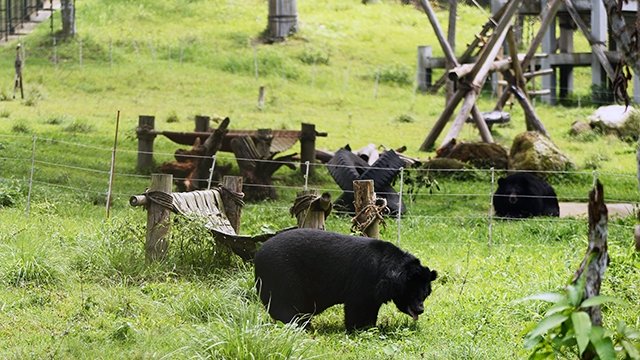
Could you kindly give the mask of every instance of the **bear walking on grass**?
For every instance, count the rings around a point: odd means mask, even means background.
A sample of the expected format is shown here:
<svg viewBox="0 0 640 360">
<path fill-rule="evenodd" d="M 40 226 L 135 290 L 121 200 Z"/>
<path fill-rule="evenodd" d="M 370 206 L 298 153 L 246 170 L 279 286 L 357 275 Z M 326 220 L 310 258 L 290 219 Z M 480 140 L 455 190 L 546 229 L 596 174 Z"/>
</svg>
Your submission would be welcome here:
<svg viewBox="0 0 640 360">
<path fill-rule="evenodd" d="M 548 216 L 559 217 L 559 206 L 556 193 L 552 187 L 543 179 L 531 173 L 516 173 L 503 178 L 498 179 L 498 188 L 493 196 L 493 203 L 496 215 L 500 217 L 511 218 L 524 218 L 536 216 Z"/>
<path fill-rule="evenodd" d="M 437 272 L 421 265 L 419 259 L 388 242 L 363 237 L 351 236 L 311 229 L 295 229 L 278 234 L 264 243 L 257 253 L 255 259 L 256 286 L 260 297 L 272 317 L 286 323 L 307 319 L 336 304 L 344 304 L 345 324 L 348 330 L 360 329 L 375 326 L 379 310 L 382 304 L 393 301 L 400 311 L 411 316 L 415 321 L 424 310 L 423 302 L 431 292 L 431 282 L 437 278 Z"/>
</svg>

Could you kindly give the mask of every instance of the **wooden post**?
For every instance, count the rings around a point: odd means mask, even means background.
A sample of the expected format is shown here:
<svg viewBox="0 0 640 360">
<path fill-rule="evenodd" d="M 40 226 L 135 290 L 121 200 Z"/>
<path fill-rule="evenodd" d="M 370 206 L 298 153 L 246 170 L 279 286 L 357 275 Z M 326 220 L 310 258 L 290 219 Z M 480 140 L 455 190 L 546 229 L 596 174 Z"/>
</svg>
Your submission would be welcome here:
<svg viewBox="0 0 640 360">
<path fill-rule="evenodd" d="M 640 225 L 637 225 L 635 228 L 634 232 L 635 244 L 635 248 L 636 252 L 640 252 Z"/>
<path fill-rule="evenodd" d="M 168 244 L 165 238 L 169 231 L 170 227 L 170 218 L 171 210 L 153 201 L 148 203 L 147 216 L 147 233 L 145 247 L 147 262 L 150 262 L 164 259 L 168 249 Z M 173 176 L 170 174 L 152 174 L 151 179 L 151 184 L 149 189 L 149 193 L 158 192 L 169 194 L 172 192 L 172 184 Z"/>
<path fill-rule="evenodd" d="M 262 110 L 264 107 L 265 98 L 266 94 L 265 90 L 265 86 L 260 86 L 259 89 L 258 103 L 257 105 L 259 110 Z"/>
<path fill-rule="evenodd" d="M 299 192 L 290 211 L 296 218 L 298 228 L 325 229 L 325 219 L 331 210 L 331 198 L 329 193 L 323 193 L 322 196 L 318 196 L 317 191 L 310 189 Z"/>
<path fill-rule="evenodd" d="M 240 224 L 242 207 L 242 203 L 238 201 L 239 199 L 239 194 L 245 195 L 242 193 L 243 179 L 241 176 L 224 176 L 222 182 L 222 187 L 229 191 L 222 191 L 221 195 L 225 213 L 237 235 L 240 233 Z"/>
<path fill-rule="evenodd" d="M 139 115 L 139 123 L 136 131 L 138 143 L 137 171 L 147 171 L 153 167 L 153 144 L 156 134 L 152 132 L 154 131 L 155 117 L 147 115 Z"/>
<path fill-rule="evenodd" d="M 457 0 L 449 0 L 449 17 L 447 35 L 447 40 L 451 48 L 455 52 L 456 28 L 457 6 Z M 453 96 L 455 89 L 454 83 L 449 80 L 446 84 L 446 88 L 445 105 Z M 453 63 L 447 62 L 447 71 L 457 65 Z"/>
<path fill-rule="evenodd" d="M 300 140 L 301 152 L 301 174 L 307 174 L 306 163 L 307 161 L 311 164 L 315 162 L 315 153 L 316 131 L 314 124 L 302 123 L 301 126 Z M 309 165 L 309 170 L 308 174 L 311 176 L 313 173 L 314 167 Z"/>
<path fill-rule="evenodd" d="M 195 132 L 207 132 L 209 131 L 210 123 L 210 118 L 209 116 L 201 115 L 196 115 L 195 118 Z"/>
<path fill-rule="evenodd" d="M 586 26 L 581 29 L 587 37 L 591 36 L 593 41 L 600 45 L 595 46 L 593 42 L 589 41 L 593 48 L 592 65 L 592 84 L 598 86 L 598 91 L 604 90 L 607 84 L 607 73 L 613 82 L 613 68 L 602 62 L 604 54 L 600 54 L 596 51 L 595 47 L 599 48 L 602 53 L 606 49 L 604 45 L 608 39 L 607 33 L 608 27 L 608 21 L 605 6 L 602 0 L 591 0 L 590 25 L 590 29 Z M 592 95 L 593 100 L 603 99 L 602 95 Z M 573 9 L 566 4 L 569 11 Z M 575 17 L 573 13 L 572 16 L 575 22 Z M 576 24 L 581 25 L 576 20 Z"/>
<path fill-rule="evenodd" d="M 273 140 L 273 134 L 271 129 L 258 129 L 254 141 L 255 145 L 259 155 L 261 159 L 269 159 L 271 155 L 270 147 Z"/>
<path fill-rule="evenodd" d="M 546 103 L 553 105 L 556 105 L 557 100 L 556 97 L 556 89 L 557 85 L 556 76 L 556 68 L 551 67 L 549 57 L 542 59 L 541 64 L 541 69 L 553 69 L 552 75 L 542 77 L 541 83 L 543 89 L 549 89 L 550 91 L 549 95 L 542 96 L 541 100 Z M 543 37 L 542 44 L 542 52 L 548 54 L 555 54 L 557 46 L 556 31 L 557 17 L 553 17 L 550 21 Z M 545 6 L 548 0 L 543 0 L 540 4 Z"/>
<path fill-rule="evenodd" d="M 589 222 L 589 242 L 587 251 L 579 268 L 576 272 L 573 279 L 573 284 L 577 283 L 581 276 L 586 276 L 584 299 L 587 299 L 599 295 L 602 281 L 609 261 L 607 249 L 607 235 L 608 211 L 604 202 L 603 185 L 597 180 L 595 187 L 590 191 L 589 196 L 588 212 Z M 593 325 L 602 325 L 602 317 L 600 306 L 593 306 L 586 309 L 591 319 Z"/>
<path fill-rule="evenodd" d="M 353 220 L 355 224 L 362 232 L 365 236 L 373 238 L 379 238 L 379 223 L 375 209 L 375 202 L 376 196 L 374 190 L 374 180 L 354 180 L 353 182 L 354 194 L 355 216 Z"/>
<path fill-rule="evenodd" d="M 432 69 L 427 67 L 427 63 L 432 56 L 432 46 L 418 46 L 417 51 L 417 66 L 418 68 L 416 73 L 417 79 L 417 86 L 420 91 L 425 91 L 429 90 L 432 84 Z"/>
<path fill-rule="evenodd" d="M 271 40 L 278 41 L 284 40 L 288 35 L 297 31 L 297 9 L 296 0 L 269 0 L 268 23 L 268 32 Z"/>
<path fill-rule="evenodd" d="M 574 48 L 573 43 L 573 35 L 574 31 L 572 27 L 573 25 L 570 16 L 564 15 L 559 17 L 559 21 L 560 35 L 558 43 L 560 53 L 572 53 Z M 573 66 L 567 65 L 559 67 L 559 100 L 566 100 L 573 91 Z"/>
</svg>

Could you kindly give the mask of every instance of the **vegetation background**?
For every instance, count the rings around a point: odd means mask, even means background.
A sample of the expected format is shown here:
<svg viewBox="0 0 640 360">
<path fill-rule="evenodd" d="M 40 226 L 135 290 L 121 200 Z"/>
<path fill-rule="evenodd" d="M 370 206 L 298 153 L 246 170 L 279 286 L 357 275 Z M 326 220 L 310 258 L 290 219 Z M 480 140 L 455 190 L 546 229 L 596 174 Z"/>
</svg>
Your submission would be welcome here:
<svg viewBox="0 0 640 360">
<path fill-rule="evenodd" d="M 355 149 L 370 143 L 395 148 L 406 144 L 409 155 L 424 159 L 433 155 L 416 150 L 444 106 L 444 96 L 416 93 L 414 82 L 417 45 L 433 45 L 436 57 L 440 52 L 426 16 L 417 9 L 392 0 L 365 5 L 358 1 L 298 1 L 299 32 L 285 42 L 269 45 L 259 41 L 267 20 L 267 1 L 170 0 L 162 1 L 88 0 L 77 3 L 77 38 L 55 42 L 46 24 L 20 40 L 25 50 L 25 101 L 11 100 L 15 41 L 0 49 L 0 158 L 0 358 L 324 358 L 369 359 L 373 358 L 486 359 L 527 357 L 522 338 L 541 318 L 546 304 L 516 301 L 535 292 L 560 290 L 570 279 L 586 250 L 586 219 L 539 219 L 516 222 L 494 221 L 489 214 L 492 179 L 487 171 L 437 179 L 440 190 L 422 191 L 408 201 L 409 211 L 399 224 L 389 220 L 383 238 L 398 243 L 441 274 L 420 320 L 415 323 L 389 305 L 383 307 L 377 328 L 355 334 L 344 333 L 340 306 L 318 316 L 310 333 L 272 322 L 254 293 L 252 268 L 213 244 L 198 224 L 177 219 L 172 232 L 170 257 L 165 263 L 146 266 L 143 260 L 145 212 L 127 207 L 128 195 L 143 192 L 150 178 L 135 172 L 137 115 L 156 115 L 156 129 L 191 131 L 194 115 L 230 116 L 233 129 L 299 129 L 301 121 L 313 123 L 330 136 L 318 139 L 318 147 L 334 150 L 348 143 Z M 596 175 L 604 183 L 606 200 L 638 203 L 635 145 L 604 134 L 573 138 L 566 135 L 573 120 L 584 120 L 598 104 L 591 102 L 589 69 L 576 69 L 576 89 L 567 105 L 551 107 L 538 103 L 536 109 L 556 144 L 577 164 L 577 171 L 552 178 L 560 199 L 584 201 Z M 640 329 L 639 257 L 632 249 L 633 216 L 611 220 L 609 234 L 611 262 L 602 291 L 624 301 L 604 307 L 605 324 L 613 328 L 619 320 Z M 255 233 L 294 225 L 286 211 L 305 181 L 299 172 L 284 169 L 276 175 L 280 200 L 245 206 L 242 233 Z M 458 19 L 458 53 L 486 20 L 486 10 L 461 4 Z M 104 207 L 117 110 L 122 113 L 111 218 L 105 219 Z M 495 138 L 506 147 L 525 127 L 521 110 L 514 105 L 511 124 L 494 128 Z M 171 160 L 177 145 L 160 136 L 156 141 L 156 163 Z M 322 167 L 309 185 L 340 193 Z M 329 230 L 349 233 L 349 218 L 333 216 L 328 219 Z M 496 96 L 487 90 L 479 103 L 481 109 L 492 108 Z M 264 108 L 256 106 L 259 85 L 268 89 Z M 477 133 L 468 125 L 461 136 L 476 140 Z M 586 50 L 586 41 L 576 34 L 577 50 Z M 447 11 L 439 8 L 439 20 L 446 25 Z M 28 186 L 31 169 L 35 169 L 32 192 Z M 218 160 L 234 164 L 229 155 Z M 56 12 L 53 24 L 61 24 Z"/>
</svg>

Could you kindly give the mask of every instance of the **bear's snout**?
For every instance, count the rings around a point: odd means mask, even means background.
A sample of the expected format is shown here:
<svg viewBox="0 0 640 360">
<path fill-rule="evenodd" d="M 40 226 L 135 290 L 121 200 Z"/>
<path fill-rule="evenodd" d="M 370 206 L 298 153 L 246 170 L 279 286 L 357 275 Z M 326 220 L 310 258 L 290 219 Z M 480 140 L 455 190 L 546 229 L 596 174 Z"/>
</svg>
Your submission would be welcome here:
<svg viewBox="0 0 640 360">
<path fill-rule="evenodd" d="M 511 193 L 508 199 L 509 203 L 512 204 L 516 204 L 518 200 L 516 193 L 514 192 L 515 193 Z"/>
<path fill-rule="evenodd" d="M 420 315 L 424 312 L 424 308 L 423 304 L 416 304 L 416 305 L 408 307 L 408 314 L 412 317 L 414 321 L 417 321 L 419 316 Z"/>
</svg>

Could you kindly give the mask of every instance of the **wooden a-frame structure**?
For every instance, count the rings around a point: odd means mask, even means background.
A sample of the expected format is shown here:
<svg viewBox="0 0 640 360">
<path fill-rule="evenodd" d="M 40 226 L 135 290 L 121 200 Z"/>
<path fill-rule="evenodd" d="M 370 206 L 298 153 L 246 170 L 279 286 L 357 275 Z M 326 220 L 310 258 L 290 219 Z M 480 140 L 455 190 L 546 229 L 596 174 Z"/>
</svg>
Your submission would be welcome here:
<svg viewBox="0 0 640 360">
<path fill-rule="evenodd" d="M 613 68 L 606 56 L 604 44 L 594 40 L 571 0 L 550 0 L 542 12 L 542 20 L 540 28 L 533 39 L 526 54 L 522 56 L 518 55 L 515 38 L 512 28 L 513 19 L 523 1 L 519 0 L 510 0 L 492 16 L 458 60 L 443 33 L 433 10 L 427 0 L 418 0 L 421 6 L 428 17 L 447 61 L 454 67 L 434 84 L 436 90 L 446 82 L 445 76 L 456 82 L 456 90 L 438 119 L 420 147 L 421 152 L 433 149 L 435 143 L 461 101 L 462 105 L 442 143 L 444 146 L 457 136 L 470 115 L 477 127 L 484 142 L 493 142 L 493 138 L 476 104 L 479 93 L 490 72 L 500 70 L 508 84 L 509 91 L 502 92 L 494 110 L 501 110 L 512 93 L 525 113 L 526 127 L 528 131 L 537 131 L 548 137 L 546 129 L 536 114 L 525 87 L 528 81 L 535 76 L 547 74 L 543 71 L 533 71 L 525 73 L 536 53 L 550 24 L 555 17 L 560 5 L 564 4 L 571 17 L 588 40 L 593 51 L 608 77 L 613 81 L 615 76 Z M 505 42 L 509 51 L 509 57 L 506 61 L 497 59 L 501 49 Z M 461 65 L 460 63 L 470 61 L 477 47 L 484 43 L 475 62 Z M 491 29 L 493 30 L 488 40 L 483 41 Z"/>
</svg>

